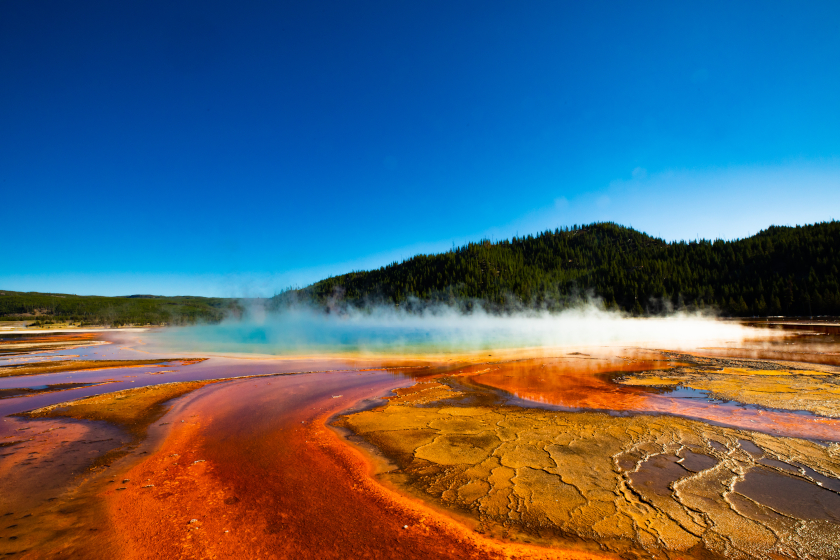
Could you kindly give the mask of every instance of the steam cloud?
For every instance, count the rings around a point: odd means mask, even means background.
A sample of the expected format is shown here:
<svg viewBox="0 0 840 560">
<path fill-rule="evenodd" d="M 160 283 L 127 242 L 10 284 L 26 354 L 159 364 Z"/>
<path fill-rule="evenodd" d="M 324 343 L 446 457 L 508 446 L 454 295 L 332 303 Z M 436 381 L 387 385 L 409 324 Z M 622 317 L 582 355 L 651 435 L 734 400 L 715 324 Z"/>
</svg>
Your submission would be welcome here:
<svg viewBox="0 0 840 560">
<path fill-rule="evenodd" d="M 595 302 L 560 312 L 529 311 L 500 315 L 488 313 L 480 309 L 467 313 L 445 306 L 433 306 L 411 313 L 385 306 L 362 310 L 351 308 L 340 314 L 331 313 L 300 307 L 277 312 L 268 312 L 256 305 L 241 319 L 229 319 L 217 325 L 203 325 L 171 329 L 157 338 L 160 344 L 185 351 L 208 352 L 237 352 L 266 354 L 415 353 L 452 353 L 490 349 L 538 347 L 635 346 L 680 349 L 695 348 L 709 343 L 740 342 L 759 333 L 754 329 L 699 313 L 675 313 L 659 317 L 637 318 L 604 309 Z"/>
</svg>

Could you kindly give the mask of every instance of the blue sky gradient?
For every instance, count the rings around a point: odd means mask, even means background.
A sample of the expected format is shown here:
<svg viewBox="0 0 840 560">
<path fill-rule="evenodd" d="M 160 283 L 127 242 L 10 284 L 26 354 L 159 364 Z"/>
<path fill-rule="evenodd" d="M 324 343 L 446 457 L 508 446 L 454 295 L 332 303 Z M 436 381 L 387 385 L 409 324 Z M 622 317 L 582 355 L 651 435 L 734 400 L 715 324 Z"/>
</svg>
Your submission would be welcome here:
<svg viewBox="0 0 840 560">
<path fill-rule="evenodd" d="M 840 2 L 565 3 L 559 2 L 246 2 L 0 2 L 0 189 L 4 226 L 0 288 L 112 295 L 135 293 L 215 295 L 270 295 L 284 286 L 305 284 L 327 275 L 376 266 L 484 237 L 501 238 L 577 223 L 609 219 L 668 239 L 741 238 L 773 224 L 798 224 L 840 218 Z"/>
</svg>

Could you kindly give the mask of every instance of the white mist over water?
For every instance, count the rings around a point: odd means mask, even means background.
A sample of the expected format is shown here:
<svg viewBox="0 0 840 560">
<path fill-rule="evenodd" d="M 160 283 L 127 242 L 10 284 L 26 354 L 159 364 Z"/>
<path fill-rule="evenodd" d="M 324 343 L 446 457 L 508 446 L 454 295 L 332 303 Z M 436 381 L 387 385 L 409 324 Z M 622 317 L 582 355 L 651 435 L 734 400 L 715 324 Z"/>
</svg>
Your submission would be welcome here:
<svg viewBox="0 0 840 560">
<path fill-rule="evenodd" d="M 478 310 L 467 314 L 446 306 L 430 307 L 419 313 L 410 313 L 388 307 L 329 314 L 304 308 L 271 313 L 254 310 L 241 320 L 229 319 L 217 325 L 204 325 L 168 329 L 151 335 L 152 342 L 171 350 L 202 352 L 229 352 L 286 355 L 305 354 L 380 353 L 452 353 L 509 348 L 600 346 L 635 346 L 683 349 L 695 348 L 707 344 L 740 343 L 749 338 L 768 333 L 733 322 L 719 320 L 708 315 L 679 313 L 659 317 L 635 318 L 590 304 L 556 313 L 538 311 L 499 315 Z"/>
</svg>

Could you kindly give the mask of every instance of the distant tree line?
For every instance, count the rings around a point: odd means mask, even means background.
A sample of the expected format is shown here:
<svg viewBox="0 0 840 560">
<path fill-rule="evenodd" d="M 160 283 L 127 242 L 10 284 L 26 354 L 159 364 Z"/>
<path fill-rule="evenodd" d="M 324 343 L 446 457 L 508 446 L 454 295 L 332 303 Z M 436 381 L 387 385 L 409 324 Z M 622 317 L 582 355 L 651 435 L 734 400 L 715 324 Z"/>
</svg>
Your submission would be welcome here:
<svg viewBox="0 0 840 560">
<path fill-rule="evenodd" d="M 242 312 L 236 300 L 222 298 L 141 296 L 111 297 L 25 292 L 0 291 L 0 317 L 4 320 L 19 320 L 32 321 L 37 325 L 53 324 L 59 321 L 85 325 L 108 325 L 112 326 L 135 325 L 181 325 L 199 322 L 218 322 L 230 313 L 237 314 Z"/>
<path fill-rule="evenodd" d="M 772 227 L 748 238 L 732 241 L 667 242 L 613 223 L 597 223 L 558 229 L 493 243 L 486 239 L 439 254 L 421 255 L 371 271 L 359 271 L 325 279 L 305 288 L 283 292 L 269 301 L 269 308 L 279 308 L 301 300 L 329 310 L 348 306 L 392 305 L 411 310 L 433 301 L 467 309 L 477 305 L 492 311 L 539 308 L 557 311 L 593 295 L 601 299 L 607 307 L 638 314 L 654 313 L 667 309 L 698 309 L 713 308 L 731 316 L 786 316 L 840 315 L 840 221 L 793 227 Z M 0 291 L 0 319 L 46 323 L 66 320 L 83 325 L 172 325 L 217 322 L 230 315 L 239 316 L 244 312 L 239 300 L 223 298 L 141 296 L 111 297 Z"/>
<path fill-rule="evenodd" d="M 501 310 L 525 307 L 558 310 L 589 294 L 601 298 L 606 306 L 637 314 L 657 312 L 667 308 L 713 308 L 732 316 L 802 315 L 840 315 L 840 285 L 837 265 L 840 258 L 840 222 L 834 221 L 795 227 L 772 227 L 748 238 L 732 241 L 693 241 L 667 242 L 613 223 L 597 223 L 558 229 L 494 243 L 484 240 L 439 254 L 418 256 L 371 271 L 359 271 L 328 278 L 300 290 L 288 291 L 273 298 L 276 306 L 305 298 L 324 306 L 386 303 L 410 308 L 427 301 L 470 307 L 477 302 L 488 309 Z"/>
</svg>

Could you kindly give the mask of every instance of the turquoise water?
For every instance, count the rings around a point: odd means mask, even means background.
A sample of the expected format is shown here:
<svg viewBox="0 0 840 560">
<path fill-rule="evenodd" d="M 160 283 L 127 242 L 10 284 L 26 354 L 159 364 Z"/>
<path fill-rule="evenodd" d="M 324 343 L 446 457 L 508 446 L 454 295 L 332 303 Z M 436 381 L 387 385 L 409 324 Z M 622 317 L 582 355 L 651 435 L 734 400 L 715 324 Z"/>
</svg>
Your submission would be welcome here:
<svg viewBox="0 0 840 560">
<path fill-rule="evenodd" d="M 612 345 L 645 345 L 653 341 L 660 347 L 691 347 L 711 341 L 740 341 L 755 330 L 736 324 L 696 315 L 676 315 L 664 318 L 630 318 L 596 308 L 585 308 L 556 314 L 538 313 L 499 316 L 480 313 L 466 315 L 447 310 L 421 315 L 412 315 L 389 310 L 370 313 L 357 313 L 341 316 L 309 312 L 291 312 L 238 321 L 227 321 L 217 325 L 204 325 L 167 329 L 147 336 L 154 345 L 171 350 L 203 352 L 278 354 L 347 353 L 452 353 L 500 348 Z"/>
</svg>

